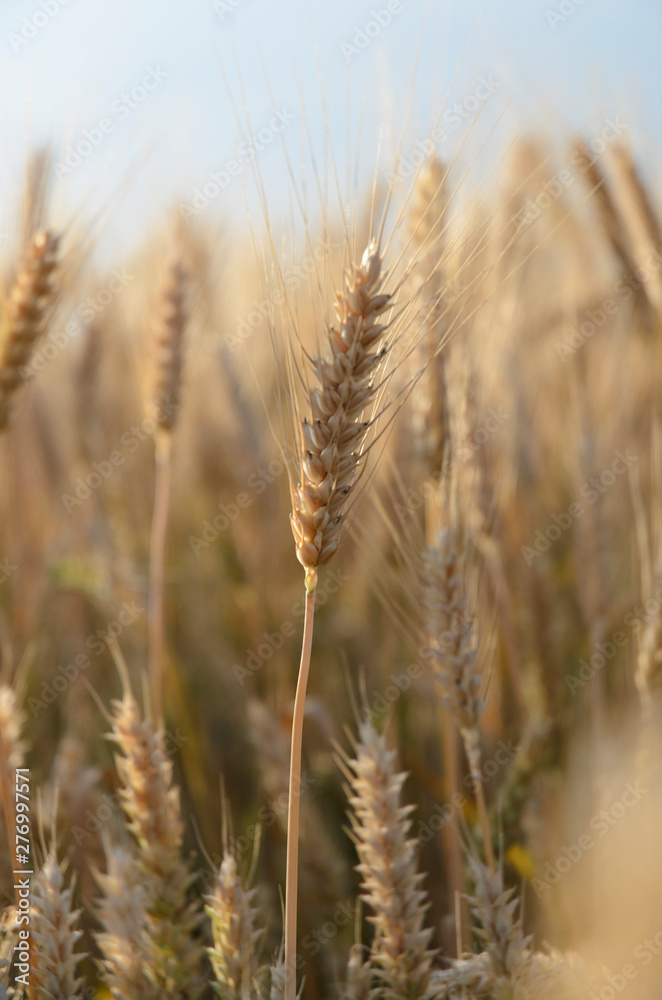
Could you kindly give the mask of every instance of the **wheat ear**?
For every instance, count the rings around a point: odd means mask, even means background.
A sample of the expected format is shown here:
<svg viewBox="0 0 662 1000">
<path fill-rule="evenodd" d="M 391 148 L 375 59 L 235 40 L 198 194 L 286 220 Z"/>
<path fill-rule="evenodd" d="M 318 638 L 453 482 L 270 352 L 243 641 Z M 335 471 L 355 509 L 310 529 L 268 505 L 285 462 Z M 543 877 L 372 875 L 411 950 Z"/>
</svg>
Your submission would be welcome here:
<svg viewBox="0 0 662 1000">
<path fill-rule="evenodd" d="M 650 266 L 649 255 L 654 251 L 658 256 L 662 248 L 662 228 L 655 209 L 635 166 L 630 150 L 624 146 L 617 146 L 613 149 L 612 160 L 618 181 L 617 196 L 622 206 L 625 228 L 629 235 L 634 257 L 641 270 L 636 272 L 641 278 L 648 298 L 658 317 L 662 317 L 662 280 L 659 274 L 659 267 Z"/>
<path fill-rule="evenodd" d="M 33 348 L 43 330 L 44 320 L 53 295 L 52 275 L 57 263 L 58 238 L 46 231 L 38 231 L 32 240 L 14 286 L 5 305 L 0 332 L 0 432 L 8 426 L 12 398 L 22 381 L 22 370 L 29 360 Z"/>
<path fill-rule="evenodd" d="M 156 729 L 150 719 L 143 719 L 136 701 L 127 688 L 122 699 L 113 703 L 112 732 L 109 736 L 123 752 L 116 756 L 116 765 L 121 784 L 120 794 L 128 828 L 135 841 L 135 860 L 143 894 L 144 916 L 141 938 L 143 973 L 152 988 L 152 996 L 161 1000 L 177 1000 L 196 995 L 201 988 L 200 967 L 203 949 L 196 936 L 201 920 L 198 906 L 188 901 L 188 891 L 193 880 L 189 867 L 181 858 L 183 831 L 178 789 L 172 785 L 172 763 L 166 754 L 164 732 Z"/>
<path fill-rule="evenodd" d="M 519 901 L 514 890 L 504 888 L 502 871 L 498 870 L 492 872 L 474 855 L 468 854 L 468 863 L 475 885 L 475 895 L 469 899 L 471 908 L 480 925 L 478 933 L 485 943 L 495 974 L 501 981 L 501 985 L 510 989 L 511 995 L 516 996 L 518 984 L 525 976 L 531 965 L 532 954 L 529 950 L 531 939 L 523 934 L 521 915 L 517 916 Z"/>
<path fill-rule="evenodd" d="M 73 910 L 71 900 L 74 887 L 64 888 L 64 872 L 55 854 L 51 850 L 33 882 L 31 900 L 33 953 L 31 986 L 40 1000 L 79 1000 L 82 996 L 83 979 L 76 976 L 77 966 L 86 955 L 76 950 L 76 945 L 82 935 L 82 930 L 78 929 L 80 910 Z"/>
<path fill-rule="evenodd" d="M 473 622 L 463 590 L 462 570 L 452 530 L 446 527 L 439 531 L 435 545 L 428 546 L 425 555 L 425 584 L 423 592 L 423 604 L 426 616 L 429 651 L 431 655 L 436 685 L 442 703 L 455 720 L 461 732 L 470 768 L 488 864 L 491 872 L 495 870 L 491 836 L 481 779 L 480 734 L 479 727 L 484 705 L 480 692 L 482 681 Z"/>
<path fill-rule="evenodd" d="M 145 903 L 144 892 L 140 883 L 141 878 L 134 853 L 121 846 L 112 846 L 106 841 L 106 873 L 96 873 L 97 881 L 102 891 L 102 896 L 96 903 L 96 911 L 103 929 L 95 935 L 102 958 L 98 963 L 106 984 L 114 1000 L 151 1000 L 154 990 L 144 971 L 144 941 Z"/>
<path fill-rule="evenodd" d="M 384 352 L 377 349 L 388 326 L 379 321 L 391 301 L 391 295 L 380 293 L 382 261 L 377 241 L 371 240 L 358 267 L 352 267 L 346 275 L 343 291 L 338 293 L 334 307 L 339 327 L 331 326 L 328 332 L 329 358 L 314 357 L 312 361 L 316 384 L 308 389 L 310 419 L 304 417 L 301 423 L 298 470 L 299 480 L 293 488 L 291 522 L 297 557 L 305 570 L 306 597 L 302 651 L 294 706 L 289 781 L 285 923 L 285 1000 L 294 1000 L 296 993 L 296 938 L 300 783 L 303 718 L 312 644 L 315 593 L 319 567 L 329 561 L 337 550 L 348 497 L 357 480 L 370 424 L 364 417 L 376 391 L 376 377 Z"/>
<path fill-rule="evenodd" d="M 155 349 L 152 397 L 157 425 L 155 435 L 155 492 L 150 547 L 150 588 L 148 613 L 149 629 L 149 657 L 154 717 L 159 721 L 163 714 L 164 631 L 164 570 L 166 537 L 170 496 L 172 433 L 178 413 L 184 350 L 184 339 L 187 322 L 186 301 L 187 287 L 187 275 L 178 259 L 170 265 L 162 294 L 155 332 Z"/>
<path fill-rule="evenodd" d="M 357 868 L 362 877 L 362 898 L 372 911 L 371 922 L 376 926 L 371 952 L 372 965 L 377 968 L 387 995 L 394 1000 L 413 1000 L 426 996 L 434 952 L 428 949 L 432 931 L 424 926 L 428 898 L 421 885 L 424 876 L 417 871 L 417 844 L 410 836 L 412 807 L 401 805 L 401 790 L 407 775 L 396 769 L 396 752 L 388 747 L 385 735 L 378 733 L 368 719 L 360 724 L 354 759 L 344 761 L 343 767 L 349 783 L 348 795 L 351 808 L 351 825 L 360 862 Z"/>
<path fill-rule="evenodd" d="M 256 889 L 247 890 L 242 883 L 234 856 L 226 851 L 218 873 L 213 892 L 207 898 L 206 911 L 211 921 L 214 946 L 208 950 L 217 983 L 213 985 L 222 1000 L 251 1000 L 256 994 L 255 984 L 258 972 L 256 946 L 262 931 L 255 928 L 255 919 L 258 911 L 253 905 Z"/>
</svg>

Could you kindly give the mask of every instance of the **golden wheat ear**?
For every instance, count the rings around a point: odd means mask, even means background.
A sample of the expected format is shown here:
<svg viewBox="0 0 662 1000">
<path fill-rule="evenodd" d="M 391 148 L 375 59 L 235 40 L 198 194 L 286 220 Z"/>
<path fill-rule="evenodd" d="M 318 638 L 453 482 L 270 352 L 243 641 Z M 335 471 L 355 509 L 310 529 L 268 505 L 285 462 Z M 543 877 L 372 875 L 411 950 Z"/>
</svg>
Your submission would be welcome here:
<svg viewBox="0 0 662 1000">
<path fill-rule="evenodd" d="M 176 422 L 179 408 L 185 346 L 185 336 L 188 318 L 188 272 L 178 255 L 169 264 L 162 287 L 154 331 L 153 372 L 149 403 L 154 407 L 154 416 L 161 431 L 172 432 Z"/>
<path fill-rule="evenodd" d="M 356 869 L 362 877 L 362 898 L 372 912 L 371 921 L 375 928 L 370 961 L 387 995 L 395 1000 L 426 996 L 435 951 L 428 949 L 433 930 L 426 928 L 427 895 L 420 885 L 424 877 L 417 869 L 417 844 L 409 835 L 411 830 L 410 807 L 401 805 L 401 791 L 406 775 L 396 769 L 396 751 L 389 748 L 384 734 L 378 733 L 370 720 L 366 718 L 359 726 L 359 736 L 353 759 L 343 759 L 342 765 L 348 784 L 352 831 L 360 862 Z M 363 982 L 366 975 L 357 973 Z"/>
<path fill-rule="evenodd" d="M 143 984 L 152 983 L 152 994 L 173 1000 L 182 996 L 196 996 L 201 988 L 201 962 L 204 950 L 198 936 L 202 915 L 198 903 L 189 900 L 189 890 L 195 878 L 182 855 L 184 828 L 181 813 L 179 790 L 172 782 L 173 763 L 167 751 L 165 733 L 148 718 L 144 718 L 126 680 L 123 700 L 113 702 L 112 731 L 108 736 L 122 751 L 116 755 L 116 766 L 121 785 L 120 795 L 127 829 L 133 840 L 132 861 L 128 868 L 132 882 L 142 893 L 143 911 L 140 917 L 139 938 Z M 104 967 L 110 978 L 121 979 L 123 958 L 113 948 L 113 937 L 98 938 L 104 953 Z M 102 905 L 107 928 L 112 925 L 112 900 L 107 896 Z M 105 880 L 105 888 L 114 888 L 113 880 Z"/>
<path fill-rule="evenodd" d="M 256 947 L 263 931 L 256 927 L 257 908 L 253 904 L 257 890 L 245 888 L 237 868 L 236 858 L 226 850 L 212 891 L 206 898 L 206 912 L 212 922 L 213 946 L 208 951 L 220 995 L 238 1000 L 247 1000 L 254 995 L 256 982 L 259 974 Z"/>
<path fill-rule="evenodd" d="M 350 493 L 355 485 L 370 423 L 364 419 L 364 414 L 372 402 L 375 391 L 375 376 L 383 356 L 379 346 L 388 327 L 382 318 L 391 301 L 391 295 L 380 293 L 382 261 L 377 243 L 370 241 L 359 266 L 351 268 L 346 277 L 343 290 L 337 294 L 335 309 L 338 326 L 331 326 L 328 332 L 329 359 L 314 357 L 313 368 L 317 384 L 309 389 L 310 418 L 304 417 L 301 424 L 299 471 L 300 480 L 292 492 L 293 511 L 291 518 L 297 557 L 306 571 L 306 587 L 311 593 L 317 584 L 317 568 L 330 560 L 338 548 L 344 513 Z"/>
<path fill-rule="evenodd" d="M 83 932 L 79 928 L 81 910 L 72 909 L 73 882 L 66 888 L 63 866 L 57 859 L 55 853 L 51 851 L 35 878 L 32 887 L 32 934 L 34 947 L 31 984 L 37 997 L 44 1000 L 53 997 L 66 997 L 72 1000 L 82 1000 L 84 980 L 76 975 L 77 966 L 87 956 L 75 948 Z"/>
<path fill-rule="evenodd" d="M 28 364 L 33 348 L 43 331 L 44 321 L 53 296 L 54 287 L 52 277 L 56 266 L 59 238 L 46 231 L 40 231 L 33 238 L 13 288 L 4 308 L 0 333 L 0 432 L 8 426 L 12 398 L 20 385 L 23 377 L 22 370 Z"/>
</svg>

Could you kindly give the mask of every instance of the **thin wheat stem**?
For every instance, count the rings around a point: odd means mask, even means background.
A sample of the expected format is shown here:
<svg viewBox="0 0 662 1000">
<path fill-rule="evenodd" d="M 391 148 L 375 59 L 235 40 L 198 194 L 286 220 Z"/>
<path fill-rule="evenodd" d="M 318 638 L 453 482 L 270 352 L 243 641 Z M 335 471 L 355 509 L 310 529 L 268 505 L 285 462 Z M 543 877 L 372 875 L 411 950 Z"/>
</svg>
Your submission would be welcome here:
<svg viewBox="0 0 662 1000">
<path fill-rule="evenodd" d="M 288 804 L 287 853 L 285 917 L 285 983 L 284 1000 L 296 1000 L 296 949 L 299 821 L 300 806 L 302 738 L 306 692 L 310 666 L 313 632 L 315 592 L 306 590 L 306 597 L 301 658 L 293 713 Z"/>
<path fill-rule="evenodd" d="M 485 800 L 482 784 L 479 778 L 474 777 L 473 783 L 480 825 L 484 842 L 486 857 L 491 876 L 495 874 L 495 862 L 492 844 L 489 822 Z"/>
<path fill-rule="evenodd" d="M 150 547 L 149 635 L 149 659 L 153 701 L 152 710 L 158 725 L 163 719 L 164 633 L 164 570 L 166 537 L 170 495 L 171 465 L 171 432 L 160 430 L 155 439 L 156 450 L 155 461 L 155 492 Z"/>
<path fill-rule="evenodd" d="M 496 870 L 489 821 L 481 777 L 480 736 L 477 728 L 473 727 L 462 731 L 474 792 L 480 827 L 485 847 L 485 854 L 490 874 L 494 876 Z"/>
</svg>

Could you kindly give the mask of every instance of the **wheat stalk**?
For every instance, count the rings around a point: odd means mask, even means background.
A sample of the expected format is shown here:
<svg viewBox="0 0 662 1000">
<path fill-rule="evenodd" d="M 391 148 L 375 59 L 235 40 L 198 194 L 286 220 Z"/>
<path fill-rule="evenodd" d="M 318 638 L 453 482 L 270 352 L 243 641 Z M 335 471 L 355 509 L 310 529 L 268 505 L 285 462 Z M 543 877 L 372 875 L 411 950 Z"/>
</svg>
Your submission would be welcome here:
<svg viewBox="0 0 662 1000">
<path fill-rule="evenodd" d="M 495 871 L 491 837 L 480 773 L 480 720 L 485 706 L 481 697 L 482 673 L 479 663 L 474 624 L 463 589 L 462 570 L 452 529 L 446 526 L 439 531 L 435 545 L 428 546 L 425 555 L 425 583 L 422 602 L 426 615 L 427 638 L 436 684 L 442 703 L 455 720 L 462 735 L 473 782 L 487 859 L 491 871 Z"/>
<path fill-rule="evenodd" d="M 376 392 L 375 378 L 385 350 L 376 351 L 389 324 L 379 321 L 391 301 L 391 295 L 380 293 L 382 261 L 377 241 L 371 240 L 358 267 L 352 266 L 346 275 L 343 291 L 337 294 L 334 307 L 339 328 L 331 325 L 328 331 L 329 358 L 314 357 L 312 362 L 317 384 L 308 388 L 309 417 L 301 420 L 297 484 L 293 484 L 291 522 L 297 557 L 304 568 L 306 596 L 302 649 L 293 716 L 288 807 L 287 860 L 285 920 L 285 1000 L 294 1000 L 296 992 L 296 935 L 300 783 L 303 719 L 312 645 L 315 594 L 319 567 L 330 560 L 338 548 L 345 509 L 358 476 L 370 423 L 363 418 Z"/>
<path fill-rule="evenodd" d="M 362 898 L 372 910 L 371 922 L 376 926 L 371 952 L 371 962 L 377 968 L 387 995 L 395 1000 L 413 1000 L 426 996 L 434 951 L 428 949 L 432 931 L 424 926 L 428 898 L 421 885 L 424 876 L 417 871 L 417 843 L 410 836 L 412 807 L 401 805 L 401 790 L 407 775 L 396 769 L 396 751 L 388 748 L 385 735 L 378 732 L 367 718 L 360 725 L 354 759 L 343 760 L 343 769 L 349 783 L 348 795 L 351 808 L 351 825 L 360 862 L 357 868 L 362 877 Z"/>
<path fill-rule="evenodd" d="M 33 348 L 43 330 L 44 320 L 53 295 L 52 275 L 57 263 L 57 251 L 59 239 L 47 231 L 39 231 L 34 235 L 14 286 L 4 308 L 0 337 L 0 432 L 8 427 L 12 399 L 22 380 L 22 369 L 28 362 Z"/>
<path fill-rule="evenodd" d="M 166 537 L 170 494 L 172 433 L 178 413 L 184 350 L 184 338 L 187 322 L 186 300 L 187 290 L 187 276 L 179 259 L 170 264 L 162 294 L 155 333 L 155 349 L 152 397 L 157 425 L 155 436 L 155 459 L 156 463 L 155 490 L 150 549 L 150 590 L 148 614 L 150 674 L 152 682 L 153 711 L 156 719 L 162 719 L 163 710 L 164 634 L 164 570 Z"/>
</svg>

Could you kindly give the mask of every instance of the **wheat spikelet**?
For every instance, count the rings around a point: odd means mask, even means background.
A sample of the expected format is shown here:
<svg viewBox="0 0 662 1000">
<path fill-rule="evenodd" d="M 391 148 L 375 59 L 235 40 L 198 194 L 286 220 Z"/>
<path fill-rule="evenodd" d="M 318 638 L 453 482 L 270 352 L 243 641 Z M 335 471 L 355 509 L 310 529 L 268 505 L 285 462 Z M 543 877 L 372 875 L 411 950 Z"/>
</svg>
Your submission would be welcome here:
<svg viewBox="0 0 662 1000">
<path fill-rule="evenodd" d="M 344 760 L 344 770 L 350 785 L 348 792 L 353 834 L 360 860 L 357 869 L 362 877 L 362 897 L 371 909 L 375 933 L 371 951 L 371 961 L 378 970 L 389 997 L 412 1000 L 426 995 L 433 953 L 428 947 L 432 932 L 423 925 L 427 908 L 426 893 L 420 887 L 424 876 L 418 873 L 416 842 L 409 837 L 411 807 L 400 805 L 401 790 L 407 775 L 396 770 L 396 751 L 388 749 L 385 736 L 378 733 L 367 719 L 359 726 L 359 737 L 354 760 Z"/>
<path fill-rule="evenodd" d="M 31 909 L 32 943 L 33 947 L 31 984 L 40 1000 L 79 1000 L 82 996 L 83 979 L 76 976 L 77 966 L 85 956 L 76 950 L 76 945 L 83 932 L 78 929 L 80 910 L 72 910 L 71 901 L 73 886 L 64 889 L 64 872 L 54 853 L 50 852 L 32 884 Z"/>
<path fill-rule="evenodd" d="M 8 426 L 11 399 L 22 381 L 22 369 L 28 362 L 33 348 L 42 331 L 43 323 L 53 292 L 52 275 L 57 263 L 58 238 L 46 231 L 39 231 L 32 240 L 28 252 L 8 301 L 5 305 L 0 337 L 0 432 Z"/>
<path fill-rule="evenodd" d="M 270 1000 L 284 1000 L 285 992 L 285 965 L 283 961 L 277 960 L 275 964 L 270 967 Z"/>
<path fill-rule="evenodd" d="M 317 567 L 329 561 L 338 547 L 347 498 L 355 483 L 369 424 L 362 418 L 375 393 L 374 378 L 386 349 L 375 351 L 386 332 L 387 324 L 380 321 L 391 300 L 389 294 L 380 294 L 382 259 L 374 239 L 365 250 L 360 266 L 351 268 L 345 279 L 345 286 L 334 306 L 340 329 L 330 326 L 328 341 L 331 357 L 329 361 L 315 356 L 313 363 L 317 386 L 308 389 L 311 419 L 303 418 L 301 430 L 300 482 L 293 488 L 291 524 L 295 540 L 297 557 L 306 571 L 306 585 L 309 592 L 314 591 L 317 580 Z"/>
<path fill-rule="evenodd" d="M 193 879 L 188 866 L 181 858 L 183 835 L 178 789 L 172 786 L 172 764 L 165 752 L 164 733 L 156 730 L 150 719 L 142 719 L 137 703 L 127 689 L 122 700 L 113 703 L 112 732 L 109 737 L 118 744 L 123 754 L 116 757 L 116 766 L 122 785 L 120 793 L 129 831 L 135 839 L 136 849 L 135 861 L 144 898 L 144 921 L 140 938 L 143 955 L 143 973 L 152 988 L 152 996 L 167 1000 L 181 1000 L 197 994 L 202 986 L 200 979 L 200 965 L 203 949 L 195 937 L 202 917 L 196 905 L 187 901 L 187 893 Z"/>
<path fill-rule="evenodd" d="M 206 911 L 211 921 L 214 944 L 209 953 L 217 983 L 214 987 L 223 1000 L 249 1000 L 256 995 L 255 984 L 257 972 L 256 944 L 262 932 L 255 929 L 256 908 L 252 905 L 256 890 L 246 890 L 243 885 L 234 856 L 226 851 L 217 876 L 213 893 L 207 897 Z"/>
<path fill-rule="evenodd" d="M 374 971 L 369 962 L 365 962 L 363 945 L 355 944 L 350 948 L 350 956 L 348 961 L 346 979 L 342 994 L 342 1000 L 370 1000 L 377 994 L 373 986 Z"/>
<path fill-rule="evenodd" d="M 443 998 L 447 1000 L 462 1000 L 469 997 L 491 996 L 495 980 L 495 976 L 491 959 L 487 952 L 456 960 L 450 969 L 433 971 L 430 978 L 430 991 L 433 996 Z"/>
<path fill-rule="evenodd" d="M 184 340 L 187 323 L 187 274 L 179 259 L 170 264 L 161 296 L 155 330 L 154 369 L 151 390 L 151 399 L 158 428 L 169 433 L 175 425 L 179 404 L 184 354 Z"/>
</svg>

